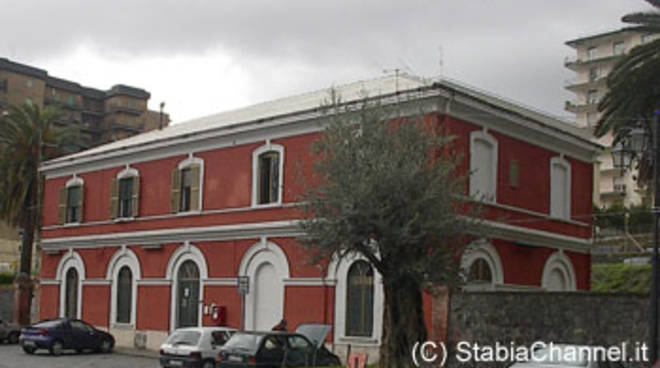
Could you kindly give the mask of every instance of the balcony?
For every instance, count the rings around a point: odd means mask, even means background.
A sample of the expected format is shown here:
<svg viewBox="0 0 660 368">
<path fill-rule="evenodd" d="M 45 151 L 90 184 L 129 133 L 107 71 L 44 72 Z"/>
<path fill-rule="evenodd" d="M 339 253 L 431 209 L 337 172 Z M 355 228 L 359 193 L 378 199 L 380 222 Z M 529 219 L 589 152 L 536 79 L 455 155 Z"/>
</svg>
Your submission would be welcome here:
<svg viewBox="0 0 660 368">
<path fill-rule="evenodd" d="M 138 116 L 142 115 L 144 111 L 141 110 L 136 108 L 130 107 L 121 106 L 115 105 L 111 105 L 106 111 L 107 114 L 123 113 L 132 115 L 137 116 Z"/>
<path fill-rule="evenodd" d="M 574 56 L 566 57 L 564 60 L 564 66 L 569 69 L 574 70 L 582 69 L 587 66 L 593 66 L 601 64 L 614 63 L 625 55 L 607 55 L 609 56 L 596 57 L 592 59 L 586 60 L 581 60 Z"/>
<path fill-rule="evenodd" d="M 596 89 L 606 83 L 607 77 L 605 76 L 601 76 L 596 78 L 585 81 L 579 81 L 575 78 L 568 79 L 564 80 L 564 88 L 573 91 L 592 89 Z"/>
<path fill-rule="evenodd" d="M 113 131 L 121 130 L 126 131 L 137 133 L 143 132 L 145 130 L 145 126 L 144 122 L 137 123 L 133 123 L 117 121 L 111 121 L 109 125 L 108 130 Z"/>
<path fill-rule="evenodd" d="M 580 113 L 593 112 L 597 112 L 598 104 L 597 102 L 583 103 L 581 104 L 574 101 L 565 101 L 565 105 L 564 110 L 575 114 Z"/>
</svg>

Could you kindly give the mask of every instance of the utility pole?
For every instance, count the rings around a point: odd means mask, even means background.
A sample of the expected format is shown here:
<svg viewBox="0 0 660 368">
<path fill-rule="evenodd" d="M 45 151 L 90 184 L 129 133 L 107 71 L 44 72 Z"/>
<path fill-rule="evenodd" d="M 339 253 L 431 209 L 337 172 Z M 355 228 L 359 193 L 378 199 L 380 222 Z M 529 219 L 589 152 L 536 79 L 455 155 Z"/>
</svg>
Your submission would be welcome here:
<svg viewBox="0 0 660 368">
<path fill-rule="evenodd" d="M 159 130 L 163 128 L 163 124 L 164 110 L 165 103 L 164 101 L 160 103 L 159 121 Z"/>
<path fill-rule="evenodd" d="M 653 181 L 654 198 L 653 202 L 654 230 L 654 241 L 652 265 L 653 265 L 652 284 L 650 307 L 651 318 L 650 337 L 651 363 L 654 364 L 658 358 L 658 281 L 659 272 L 658 255 L 659 251 L 660 213 L 660 186 L 658 182 L 660 174 L 660 146 L 660 110 L 656 110 L 654 116 L 654 120 L 652 128 L 652 133 Z"/>
</svg>

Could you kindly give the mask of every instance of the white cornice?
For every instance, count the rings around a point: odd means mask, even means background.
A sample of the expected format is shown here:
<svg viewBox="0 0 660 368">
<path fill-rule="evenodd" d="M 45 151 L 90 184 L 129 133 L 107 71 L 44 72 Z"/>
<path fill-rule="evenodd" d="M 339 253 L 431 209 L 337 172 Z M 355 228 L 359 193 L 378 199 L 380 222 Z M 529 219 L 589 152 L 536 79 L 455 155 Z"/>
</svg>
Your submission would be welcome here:
<svg viewBox="0 0 660 368">
<path fill-rule="evenodd" d="M 264 237 L 297 237 L 303 235 L 299 226 L 300 220 L 270 222 L 246 224 L 183 228 L 107 234 L 46 239 L 42 240 L 42 247 L 45 251 L 75 248 L 98 248 L 113 246 L 170 243 L 174 243 L 202 241 L 216 241 L 259 238 Z M 591 239 L 586 239 L 537 230 L 483 219 L 482 224 L 485 230 L 484 234 L 477 235 L 495 239 L 500 239 L 512 241 L 520 244 L 570 250 L 578 252 L 589 253 L 592 243 Z"/>
<path fill-rule="evenodd" d="M 182 228 L 154 230 L 96 235 L 55 238 L 42 240 L 42 246 L 43 250 L 78 248 L 99 248 L 109 246 L 119 246 L 127 244 L 135 245 L 148 244 L 173 243 L 188 241 L 192 242 L 201 241 L 220 241 L 225 240 L 267 237 L 276 237 L 283 236 L 294 237 L 302 235 L 297 219 L 290 221 L 277 221 L 273 222 L 202 227 Z"/>
<path fill-rule="evenodd" d="M 111 168 L 122 167 L 127 165 L 181 155 L 186 155 L 190 152 L 202 152 L 247 144 L 317 132 L 323 129 L 325 122 L 321 111 L 314 109 L 256 121 L 247 122 L 150 142 L 136 146 L 129 146 L 95 155 L 70 158 L 64 157 L 44 163 L 40 169 L 49 178 L 59 177 Z M 523 116 L 519 113 L 480 100 L 474 97 L 463 95 L 459 92 L 453 93 L 441 87 L 418 90 L 414 93 L 383 97 L 383 104 L 399 103 L 401 110 L 405 110 L 404 104 L 417 106 L 407 106 L 413 110 L 431 113 L 448 113 L 441 109 L 438 99 L 451 99 L 453 103 L 449 115 L 499 132 L 557 153 L 563 153 L 587 162 L 594 162 L 599 146 L 570 133 Z"/>
</svg>

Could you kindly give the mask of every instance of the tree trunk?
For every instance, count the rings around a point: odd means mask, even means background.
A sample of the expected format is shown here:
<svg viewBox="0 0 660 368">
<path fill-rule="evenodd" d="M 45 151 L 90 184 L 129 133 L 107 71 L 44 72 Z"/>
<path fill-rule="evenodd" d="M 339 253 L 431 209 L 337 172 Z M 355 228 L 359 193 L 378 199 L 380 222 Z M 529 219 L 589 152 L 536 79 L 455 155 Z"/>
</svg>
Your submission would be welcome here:
<svg viewBox="0 0 660 368">
<path fill-rule="evenodd" d="M 38 211 L 37 210 L 35 187 L 31 186 L 29 190 L 25 205 L 26 209 L 22 224 L 23 228 L 20 265 L 19 272 L 16 282 L 15 305 L 15 321 L 20 325 L 29 325 L 31 322 L 31 309 L 33 289 L 31 276 L 32 254 L 32 248 L 34 237 Z"/>
<path fill-rule="evenodd" d="M 390 368 L 399 368 L 413 366 L 411 351 L 416 342 L 424 342 L 427 338 L 427 332 L 424 319 L 422 289 L 418 282 L 411 278 L 407 277 L 388 282 L 384 279 L 384 293 L 385 300 L 383 322 L 383 343 L 381 347 L 379 367 Z"/>
<path fill-rule="evenodd" d="M 36 208 L 36 196 L 34 192 L 34 186 L 31 186 L 29 190 L 28 197 L 25 204 L 26 210 L 26 214 L 22 222 L 23 229 L 22 238 L 21 255 L 19 273 L 19 277 L 24 277 L 31 278 L 32 252 L 32 246 L 34 237 L 37 213 Z"/>
</svg>

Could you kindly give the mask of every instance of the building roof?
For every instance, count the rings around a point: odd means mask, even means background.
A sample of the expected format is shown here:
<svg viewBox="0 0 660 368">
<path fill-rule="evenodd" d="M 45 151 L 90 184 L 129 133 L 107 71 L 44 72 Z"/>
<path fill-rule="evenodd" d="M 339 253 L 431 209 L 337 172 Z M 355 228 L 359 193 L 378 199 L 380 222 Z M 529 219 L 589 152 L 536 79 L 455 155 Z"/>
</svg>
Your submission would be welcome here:
<svg viewBox="0 0 660 368">
<path fill-rule="evenodd" d="M 162 144 L 167 141 L 214 131 L 230 131 L 234 128 L 250 124 L 258 124 L 263 121 L 318 110 L 329 97 L 329 89 L 324 89 L 253 105 L 170 125 L 164 129 L 151 131 L 49 161 L 43 164 L 44 170 L 53 165 L 60 165 L 67 162 L 72 164 L 79 159 L 90 159 L 114 152 L 130 149 L 148 150 L 153 145 Z M 344 103 L 361 100 L 365 97 L 396 96 L 423 90 L 438 89 L 449 93 L 461 95 L 534 122 L 539 125 L 550 128 L 589 144 L 593 144 L 595 150 L 600 146 L 591 143 L 589 135 L 571 123 L 495 95 L 450 80 L 432 81 L 400 73 L 398 77 L 392 75 L 360 81 L 334 87 Z"/>
<path fill-rule="evenodd" d="M 581 44 L 603 39 L 610 38 L 614 38 L 625 34 L 626 33 L 642 33 L 638 26 L 631 26 L 615 30 L 604 32 L 597 33 L 582 37 L 571 40 L 565 42 L 566 45 L 573 47 Z"/>
</svg>

